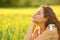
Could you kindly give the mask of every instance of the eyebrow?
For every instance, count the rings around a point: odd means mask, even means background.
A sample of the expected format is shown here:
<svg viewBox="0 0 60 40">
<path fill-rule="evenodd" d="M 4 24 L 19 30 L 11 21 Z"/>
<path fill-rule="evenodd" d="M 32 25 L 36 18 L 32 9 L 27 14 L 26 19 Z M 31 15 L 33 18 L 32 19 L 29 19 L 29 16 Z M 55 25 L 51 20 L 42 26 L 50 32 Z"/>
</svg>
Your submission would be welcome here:
<svg viewBox="0 0 60 40">
<path fill-rule="evenodd" d="M 37 11 L 41 9 L 42 8 L 38 8 Z"/>
</svg>

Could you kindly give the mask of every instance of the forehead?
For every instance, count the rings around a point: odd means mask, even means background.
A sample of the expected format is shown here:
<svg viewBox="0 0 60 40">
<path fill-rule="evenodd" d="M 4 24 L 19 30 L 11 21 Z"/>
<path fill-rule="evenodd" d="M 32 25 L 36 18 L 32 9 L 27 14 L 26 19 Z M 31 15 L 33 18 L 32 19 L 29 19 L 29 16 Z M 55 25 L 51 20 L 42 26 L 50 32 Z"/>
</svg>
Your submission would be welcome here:
<svg viewBox="0 0 60 40">
<path fill-rule="evenodd" d="M 41 7 L 36 10 L 38 11 L 43 11 L 43 8 Z"/>
</svg>

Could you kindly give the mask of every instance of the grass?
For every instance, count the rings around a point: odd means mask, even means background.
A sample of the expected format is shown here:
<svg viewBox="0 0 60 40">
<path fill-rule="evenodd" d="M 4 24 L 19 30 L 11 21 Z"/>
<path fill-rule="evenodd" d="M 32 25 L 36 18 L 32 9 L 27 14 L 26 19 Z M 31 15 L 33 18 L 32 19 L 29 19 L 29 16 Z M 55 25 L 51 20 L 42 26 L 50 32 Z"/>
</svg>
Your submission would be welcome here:
<svg viewBox="0 0 60 40">
<path fill-rule="evenodd" d="M 35 12 L 37 9 L 38 8 L 18 8 L 14 9 L 10 8 L 0 8 L 0 40 L 23 40 L 24 37 L 30 25 L 32 16 Z M 60 21 L 60 13 L 59 9 L 60 11 L 60 6 L 51 6 L 52 10 L 53 9 L 57 16 Z"/>
</svg>

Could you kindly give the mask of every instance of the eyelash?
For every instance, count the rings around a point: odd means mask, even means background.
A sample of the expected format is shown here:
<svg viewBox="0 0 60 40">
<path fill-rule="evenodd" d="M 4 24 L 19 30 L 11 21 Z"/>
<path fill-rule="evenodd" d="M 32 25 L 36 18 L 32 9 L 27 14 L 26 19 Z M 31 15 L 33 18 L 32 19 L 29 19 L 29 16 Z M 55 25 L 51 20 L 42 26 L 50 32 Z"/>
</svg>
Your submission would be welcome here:
<svg viewBox="0 0 60 40">
<path fill-rule="evenodd" d="M 40 11 L 38 11 L 37 14 L 40 15 Z"/>
</svg>

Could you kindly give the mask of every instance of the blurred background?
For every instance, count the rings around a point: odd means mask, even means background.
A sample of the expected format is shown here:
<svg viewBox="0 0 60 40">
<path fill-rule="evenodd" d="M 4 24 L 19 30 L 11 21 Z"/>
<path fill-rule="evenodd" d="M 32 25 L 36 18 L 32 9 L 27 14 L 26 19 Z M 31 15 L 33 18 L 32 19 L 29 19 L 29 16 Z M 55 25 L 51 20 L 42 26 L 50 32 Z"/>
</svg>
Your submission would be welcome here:
<svg viewBox="0 0 60 40">
<path fill-rule="evenodd" d="M 53 5 L 59 5 L 60 4 L 60 0 L 0 0 L 0 7 L 5 7 L 3 8 L 7 7 L 5 8 L 10 7 L 14 7 L 12 8 L 17 7 L 38 7 L 42 4 Z"/>
<path fill-rule="evenodd" d="M 42 5 L 47 5 L 51 7 L 54 11 L 58 19 L 60 20 L 60 0 L 0 0 L 0 40 L 23 40 L 24 37 L 31 23 L 32 17 L 32 16 L 38 8 Z"/>
</svg>

